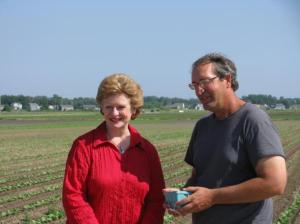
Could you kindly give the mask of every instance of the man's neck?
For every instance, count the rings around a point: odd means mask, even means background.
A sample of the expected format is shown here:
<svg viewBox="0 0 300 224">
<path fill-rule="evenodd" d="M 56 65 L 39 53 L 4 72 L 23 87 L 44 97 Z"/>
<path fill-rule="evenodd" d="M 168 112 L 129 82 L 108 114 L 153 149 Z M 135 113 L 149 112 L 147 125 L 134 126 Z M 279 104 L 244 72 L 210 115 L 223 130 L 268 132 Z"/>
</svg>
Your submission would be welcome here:
<svg viewBox="0 0 300 224">
<path fill-rule="evenodd" d="M 227 101 L 224 108 L 222 108 L 222 110 L 214 112 L 215 115 L 218 120 L 222 120 L 228 117 L 234 113 L 242 107 L 246 102 L 242 100 L 235 95 L 233 96 L 235 97 L 230 97 L 225 101 Z"/>
</svg>

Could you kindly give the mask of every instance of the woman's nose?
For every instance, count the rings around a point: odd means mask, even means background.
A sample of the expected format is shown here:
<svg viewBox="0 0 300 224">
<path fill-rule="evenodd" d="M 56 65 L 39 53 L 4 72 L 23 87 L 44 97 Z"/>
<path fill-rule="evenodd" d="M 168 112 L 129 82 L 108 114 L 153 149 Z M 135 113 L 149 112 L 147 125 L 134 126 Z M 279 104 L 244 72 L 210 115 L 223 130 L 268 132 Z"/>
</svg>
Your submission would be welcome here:
<svg viewBox="0 0 300 224">
<path fill-rule="evenodd" d="M 113 107 L 112 110 L 112 114 L 114 115 L 118 115 L 119 113 L 118 109 L 116 108 L 118 107 Z"/>
</svg>

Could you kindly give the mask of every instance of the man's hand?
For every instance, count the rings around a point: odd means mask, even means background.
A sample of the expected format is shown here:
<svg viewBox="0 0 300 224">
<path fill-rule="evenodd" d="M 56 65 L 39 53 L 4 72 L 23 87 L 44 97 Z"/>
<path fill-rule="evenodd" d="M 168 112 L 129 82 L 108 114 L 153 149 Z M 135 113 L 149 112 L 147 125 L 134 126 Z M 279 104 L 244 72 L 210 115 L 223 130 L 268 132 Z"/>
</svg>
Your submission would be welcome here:
<svg viewBox="0 0 300 224">
<path fill-rule="evenodd" d="M 193 193 L 186 198 L 185 198 L 177 202 L 176 205 L 184 206 L 181 208 L 176 210 L 179 214 L 184 216 L 185 215 L 189 213 L 194 213 L 202 211 L 207 209 L 214 205 L 214 191 L 210 189 L 202 187 L 189 187 L 182 189 L 184 190 L 192 192 Z"/>
</svg>

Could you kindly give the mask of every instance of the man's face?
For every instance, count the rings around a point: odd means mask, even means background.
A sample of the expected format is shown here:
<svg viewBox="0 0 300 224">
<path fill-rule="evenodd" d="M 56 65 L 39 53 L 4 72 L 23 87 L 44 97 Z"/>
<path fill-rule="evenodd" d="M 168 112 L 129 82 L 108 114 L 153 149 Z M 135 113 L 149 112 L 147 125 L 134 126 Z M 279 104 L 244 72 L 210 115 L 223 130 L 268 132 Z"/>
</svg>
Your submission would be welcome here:
<svg viewBox="0 0 300 224">
<path fill-rule="evenodd" d="M 222 96 L 224 92 L 223 88 L 225 88 L 223 80 L 220 80 L 218 76 L 214 73 L 213 69 L 213 65 L 212 63 L 208 63 L 208 64 L 199 65 L 192 73 L 192 83 L 195 89 L 195 93 L 200 101 L 203 105 L 204 109 L 214 112 L 221 106 L 222 102 Z"/>
</svg>

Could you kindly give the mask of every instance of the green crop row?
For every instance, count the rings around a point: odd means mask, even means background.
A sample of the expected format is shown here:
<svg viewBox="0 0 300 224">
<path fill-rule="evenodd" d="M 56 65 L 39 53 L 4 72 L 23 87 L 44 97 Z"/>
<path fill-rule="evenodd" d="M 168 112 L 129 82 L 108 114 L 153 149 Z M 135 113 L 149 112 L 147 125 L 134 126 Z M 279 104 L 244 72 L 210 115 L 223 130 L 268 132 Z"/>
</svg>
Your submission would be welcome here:
<svg viewBox="0 0 300 224">
<path fill-rule="evenodd" d="M 39 178 L 35 180 L 31 180 L 23 182 L 18 183 L 14 185 L 2 186 L 0 188 L 0 192 L 3 192 L 13 190 L 30 186 L 37 184 L 46 182 L 57 179 L 61 179 L 62 178 L 64 174 L 58 174 L 60 175 L 50 176 L 49 176 L 45 178 Z"/>
<path fill-rule="evenodd" d="M 53 163 L 53 161 L 51 161 L 51 164 L 45 164 L 45 163 L 42 165 L 31 167 L 28 168 L 28 167 L 16 170 L 11 170 L 11 169 L 1 174 L 4 176 L 13 176 L 15 174 L 22 175 L 22 173 L 26 173 L 30 172 L 30 173 L 39 171 L 40 170 L 45 170 L 52 169 L 56 167 L 61 167 L 65 166 L 65 161 L 61 162 L 59 159 L 59 162 Z M 6 178 L 4 178 L 0 180 L 0 183 L 5 182 Z"/>
<path fill-rule="evenodd" d="M 160 148 L 158 149 L 160 157 L 165 157 L 165 156 L 169 157 L 170 155 L 174 155 L 170 153 L 178 152 L 182 152 L 185 153 L 185 151 L 187 147 L 187 143 L 181 143 L 183 144 L 178 144 L 169 146 L 164 148 Z"/>
<path fill-rule="evenodd" d="M 292 221 L 295 215 L 299 209 L 300 205 L 300 193 L 296 193 L 293 202 L 290 204 L 288 208 L 281 213 L 278 219 L 275 223 L 276 224 L 288 224 L 292 223 Z"/>
<path fill-rule="evenodd" d="M 61 164 L 65 163 L 65 159 L 66 160 L 63 156 L 62 158 L 53 158 L 43 161 L 45 160 L 38 160 L 38 159 L 26 162 L 25 164 L 18 163 L 12 164 L 6 164 L 6 167 L 0 167 L 0 175 L 7 176 L 19 175 L 21 173 L 29 172 L 33 172 L 34 170 L 43 169 L 48 169 L 50 164 L 56 164 L 60 163 Z M 22 172 L 19 173 L 18 170 L 21 169 L 23 170 Z M 30 171 L 25 171 L 24 170 L 28 170 Z"/>
<path fill-rule="evenodd" d="M 177 167 L 181 167 L 182 165 L 182 161 L 183 163 L 182 159 L 184 158 L 179 159 L 175 159 L 172 155 L 173 160 L 168 163 L 164 163 L 162 168 L 166 171 L 167 169 L 169 170 L 171 168 Z M 172 172 L 171 170 L 170 172 Z"/>
<path fill-rule="evenodd" d="M 165 175 L 165 179 L 166 181 L 172 178 L 180 176 L 184 174 L 185 174 L 189 175 L 188 174 L 191 170 L 191 168 L 189 167 L 185 168 L 184 168 L 171 173 Z"/>
<path fill-rule="evenodd" d="M 53 202 L 61 200 L 61 196 L 60 194 L 58 195 L 51 196 L 48 198 L 36 201 L 19 208 L 15 208 L 9 209 L 0 213 L 0 218 L 6 217 L 9 216 L 15 215 L 22 211 L 29 210 L 42 206 L 49 204 Z"/>
<path fill-rule="evenodd" d="M 31 220 L 27 223 L 30 224 L 39 224 L 46 223 L 61 219 L 62 218 L 65 216 L 64 213 L 64 211 L 55 209 L 49 209 L 49 211 L 44 215 L 38 218 L 39 219 Z"/>
<path fill-rule="evenodd" d="M 51 153 L 35 155 L 24 155 L 17 157 L 19 156 L 14 156 L 13 158 L 9 158 L 1 160 L 0 159 L 1 164 L 6 163 L 4 162 L 14 163 L 16 161 L 20 162 L 26 160 L 35 160 L 40 159 L 38 160 L 45 159 L 60 157 L 63 155 L 67 154 L 66 153 L 65 151 L 61 151 L 59 152 Z"/>
<path fill-rule="evenodd" d="M 64 167 L 59 167 L 59 168 L 54 170 L 50 169 L 45 170 L 47 171 L 42 171 L 39 173 L 32 173 L 32 171 L 30 175 L 15 176 L 7 178 L 3 178 L 0 182 L 0 184 L 3 184 L 9 182 L 16 181 L 20 181 L 24 179 L 32 179 L 42 177 L 46 175 L 48 175 L 50 176 L 56 173 L 63 173 L 64 169 Z"/>
<path fill-rule="evenodd" d="M 11 202 L 18 200 L 26 200 L 30 198 L 39 194 L 45 193 L 48 192 L 52 192 L 61 188 L 62 186 L 61 182 L 60 184 L 58 184 L 47 186 L 38 191 L 28 192 L 22 193 L 15 196 L 9 196 L 0 199 L 0 204 Z"/>
</svg>

